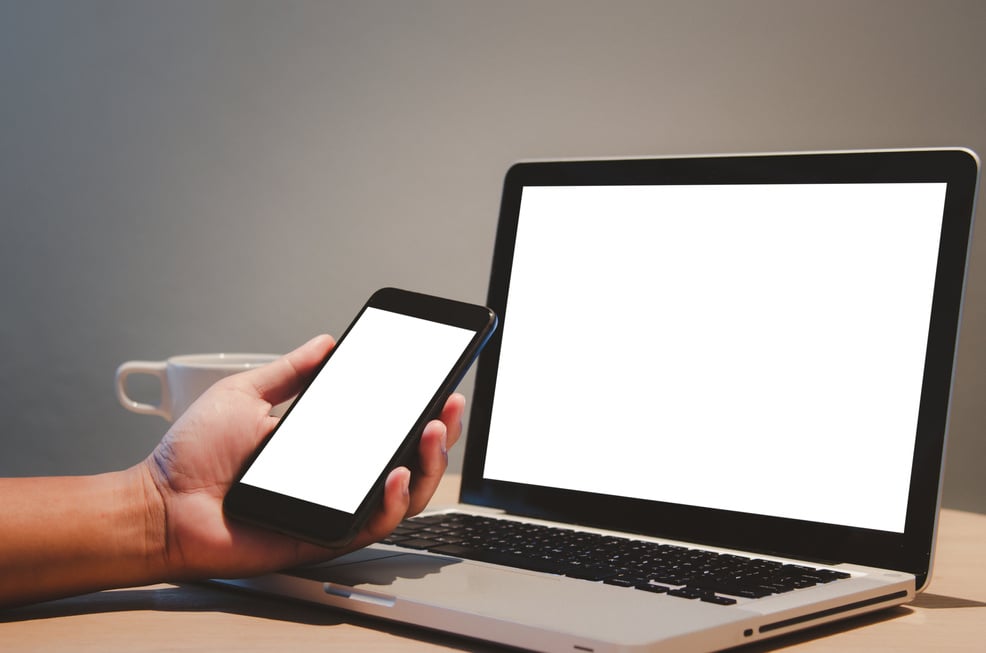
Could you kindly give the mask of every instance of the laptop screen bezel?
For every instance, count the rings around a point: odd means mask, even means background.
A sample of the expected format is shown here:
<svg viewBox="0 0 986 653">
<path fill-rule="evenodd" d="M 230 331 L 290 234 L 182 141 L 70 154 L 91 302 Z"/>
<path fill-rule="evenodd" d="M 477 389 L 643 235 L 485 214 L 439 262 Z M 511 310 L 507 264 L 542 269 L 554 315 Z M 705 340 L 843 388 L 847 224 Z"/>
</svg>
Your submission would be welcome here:
<svg viewBox="0 0 986 653">
<path fill-rule="evenodd" d="M 913 572 L 922 588 L 930 569 L 937 519 L 952 382 L 978 176 L 978 159 L 972 152 L 962 149 L 705 156 L 662 158 L 519 162 L 510 168 L 505 178 L 487 302 L 500 316 L 501 328 L 479 358 L 466 444 L 460 500 L 465 503 L 498 508 L 519 515 L 819 562 L 847 562 Z M 899 533 L 649 501 L 485 479 L 483 475 L 502 333 L 510 328 L 507 300 L 523 188 L 533 186 L 551 186 L 904 183 L 945 182 L 947 186 L 904 533 Z"/>
</svg>

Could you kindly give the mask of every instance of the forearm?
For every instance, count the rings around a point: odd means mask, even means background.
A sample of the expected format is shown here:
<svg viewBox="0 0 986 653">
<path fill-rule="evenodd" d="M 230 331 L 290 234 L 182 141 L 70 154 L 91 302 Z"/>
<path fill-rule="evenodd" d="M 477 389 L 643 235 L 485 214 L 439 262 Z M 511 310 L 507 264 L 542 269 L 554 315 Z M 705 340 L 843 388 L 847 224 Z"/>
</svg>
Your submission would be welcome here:
<svg viewBox="0 0 986 653">
<path fill-rule="evenodd" d="M 128 470 L 92 476 L 0 479 L 0 606 L 32 602 L 107 588 L 154 582 L 164 577 L 164 520 L 159 500 L 143 467 L 137 466 Z"/>
</svg>

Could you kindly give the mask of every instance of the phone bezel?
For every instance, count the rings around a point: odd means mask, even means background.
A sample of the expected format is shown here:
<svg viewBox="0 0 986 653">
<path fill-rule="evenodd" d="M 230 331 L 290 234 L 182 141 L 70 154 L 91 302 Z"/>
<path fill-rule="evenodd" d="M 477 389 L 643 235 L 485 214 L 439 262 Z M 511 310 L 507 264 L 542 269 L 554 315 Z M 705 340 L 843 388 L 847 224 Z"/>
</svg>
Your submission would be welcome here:
<svg viewBox="0 0 986 653">
<path fill-rule="evenodd" d="M 429 421 L 439 416 L 448 396 L 452 393 L 496 328 L 497 315 L 487 307 L 395 288 L 384 288 L 374 292 L 338 340 L 336 345 L 319 365 L 309 381 L 285 413 L 281 420 L 244 464 L 224 499 L 224 511 L 233 518 L 324 546 L 335 547 L 344 545 L 354 537 L 369 517 L 382 496 L 385 481 L 391 470 L 413 460 L 421 432 Z M 389 461 L 380 472 L 355 512 L 350 513 L 243 483 L 242 479 L 252 464 L 290 416 L 293 408 L 340 347 L 345 346 L 346 337 L 368 308 L 374 308 L 471 330 L 474 335 L 416 420 Z"/>
</svg>

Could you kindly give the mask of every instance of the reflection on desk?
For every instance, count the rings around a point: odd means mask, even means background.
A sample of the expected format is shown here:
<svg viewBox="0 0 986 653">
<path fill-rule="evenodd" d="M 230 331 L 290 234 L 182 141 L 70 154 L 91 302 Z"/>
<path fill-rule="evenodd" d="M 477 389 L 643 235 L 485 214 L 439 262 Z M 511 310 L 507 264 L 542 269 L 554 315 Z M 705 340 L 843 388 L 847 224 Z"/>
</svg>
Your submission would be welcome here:
<svg viewBox="0 0 986 653">
<path fill-rule="evenodd" d="M 242 593 L 201 584 L 159 585 L 99 592 L 0 612 L 0 651 L 94 651 L 103 652 L 146 650 L 193 651 L 235 650 L 239 652 L 283 650 L 286 643 L 292 651 L 500 651 L 491 645 L 361 617 L 320 607 Z M 986 515 L 944 509 L 941 517 L 935 566 L 930 587 L 909 604 L 741 648 L 742 653 L 780 650 L 804 652 L 851 651 L 986 651 L 986 572 L 979 562 L 986 537 Z M 437 503 L 454 502 L 459 477 L 448 476 L 436 496 Z"/>
</svg>

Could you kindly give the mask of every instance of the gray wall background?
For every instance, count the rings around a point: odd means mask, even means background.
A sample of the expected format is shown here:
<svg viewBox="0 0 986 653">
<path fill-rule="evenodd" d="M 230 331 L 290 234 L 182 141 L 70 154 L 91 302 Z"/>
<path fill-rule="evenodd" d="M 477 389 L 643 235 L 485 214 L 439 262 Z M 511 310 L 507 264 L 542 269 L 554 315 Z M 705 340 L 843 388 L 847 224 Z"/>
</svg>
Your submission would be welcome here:
<svg viewBox="0 0 986 653">
<path fill-rule="evenodd" d="M 145 456 L 167 428 L 164 420 L 125 413 L 112 396 L 113 370 L 124 360 L 203 351 L 285 351 L 320 331 L 338 333 L 371 290 L 390 284 L 471 300 L 484 299 L 503 172 L 515 159 L 784 150 L 963 145 L 986 154 L 986 4 L 978 1 L 794 1 L 403 2 L 0 0 L 0 416 L 0 475 L 88 473 L 128 466 Z M 958 371 L 945 495 L 946 506 L 986 511 L 985 445 L 981 436 L 986 419 L 986 241 L 975 239 Z"/>
</svg>

